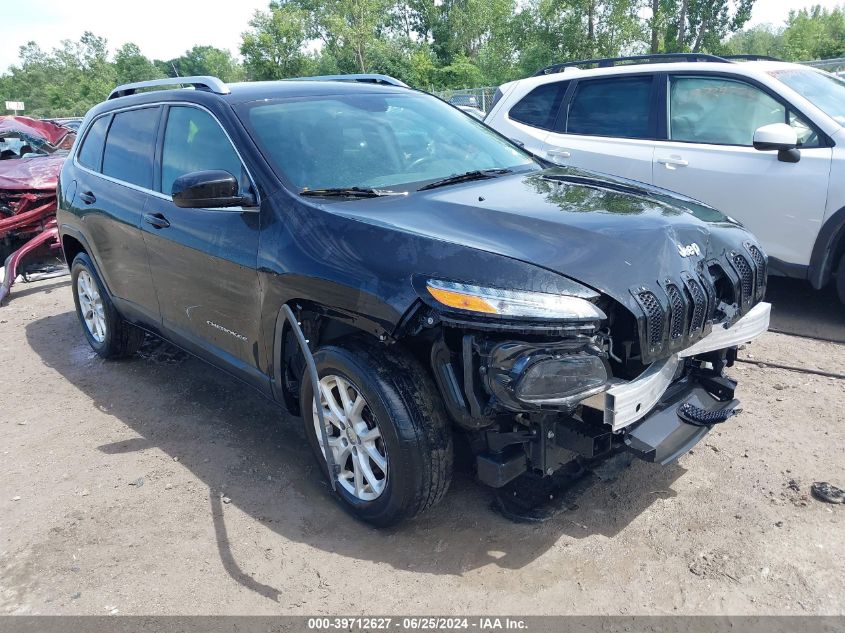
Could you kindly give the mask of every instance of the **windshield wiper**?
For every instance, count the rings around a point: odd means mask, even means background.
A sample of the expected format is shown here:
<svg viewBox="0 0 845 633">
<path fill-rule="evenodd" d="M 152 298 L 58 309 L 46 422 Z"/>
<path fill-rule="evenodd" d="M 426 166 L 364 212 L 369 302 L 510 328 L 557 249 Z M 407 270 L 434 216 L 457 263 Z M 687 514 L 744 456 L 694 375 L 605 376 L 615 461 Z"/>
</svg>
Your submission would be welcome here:
<svg viewBox="0 0 845 633">
<path fill-rule="evenodd" d="M 476 170 L 470 171 L 438 180 L 420 187 L 418 191 L 427 190 L 458 183 L 476 180 L 490 179 L 503 174 L 511 173 L 512 169 L 502 168 L 494 168 L 496 169 Z"/>
<path fill-rule="evenodd" d="M 340 197 L 363 198 L 368 198 L 397 195 L 405 195 L 406 192 L 399 192 L 379 189 L 354 187 L 346 188 L 340 187 L 336 188 L 310 189 L 305 189 L 299 192 L 300 196 L 323 197 Z"/>
</svg>

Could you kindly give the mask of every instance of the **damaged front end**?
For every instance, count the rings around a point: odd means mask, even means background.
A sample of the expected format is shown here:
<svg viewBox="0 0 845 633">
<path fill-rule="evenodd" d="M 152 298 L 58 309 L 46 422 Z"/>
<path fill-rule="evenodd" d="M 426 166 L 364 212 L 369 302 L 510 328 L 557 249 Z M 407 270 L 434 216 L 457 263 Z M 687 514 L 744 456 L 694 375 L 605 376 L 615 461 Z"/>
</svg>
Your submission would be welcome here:
<svg viewBox="0 0 845 633">
<path fill-rule="evenodd" d="M 56 190 L 59 171 L 76 135 L 75 131 L 49 122 L 22 117 L 1 116 L 0 121 L 0 261 L 3 265 L 4 273 L 0 289 L 0 305 L 6 298 L 18 274 L 25 276 L 35 273 L 51 273 L 61 269 L 61 255 L 55 216 L 57 204 Z"/>
<path fill-rule="evenodd" d="M 689 450 L 715 425 L 739 412 L 733 392 L 737 384 L 723 373 L 734 362 L 738 346 L 759 336 L 768 328 L 770 305 L 759 301 L 765 288 L 765 259 L 755 260 L 753 247 L 743 259 L 751 272 L 750 280 L 726 273 L 714 280 L 723 265 L 712 264 L 701 276 L 701 296 L 680 281 L 634 291 L 652 294 L 653 304 L 636 311 L 609 298 L 571 281 L 570 296 L 518 293 L 432 280 L 414 282 L 423 301 L 410 324 L 413 336 L 429 340 L 431 368 L 452 420 L 467 433 L 481 482 L 500 489 L 525 473 L 550 476 L 569 464 L 602 460 L 620 451 L 629 451 L 642 459 L 667 464 Z"/>
</svg>

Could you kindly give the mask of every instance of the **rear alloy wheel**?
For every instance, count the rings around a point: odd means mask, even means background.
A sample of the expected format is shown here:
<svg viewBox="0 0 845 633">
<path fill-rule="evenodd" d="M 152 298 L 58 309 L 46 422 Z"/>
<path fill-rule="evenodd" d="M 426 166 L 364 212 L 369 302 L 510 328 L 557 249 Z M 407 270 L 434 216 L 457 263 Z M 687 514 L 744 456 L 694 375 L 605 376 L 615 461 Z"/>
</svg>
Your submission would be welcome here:
<svg viewBox="0 0 845 633">
<path fill-rule="evenodd" d="M 88 270 L 82 270 L 77 277 L 76 288 L 80 306 L 80 315 L 85 326 L 92 337 L 99 344 L 103 343 L 107 333 L 104 310 L 101 296 Z"/>
<path fill-rule="evenodd" d="M 144 338 L 144 332 L 128 323 L 120 316 L 111 300 L 90 259 L 86 253 L 80 253 L 74 259 L 71 265 L 71 274 L 73 295 L 78 317 L 88 343 L 97 354 L 106 359 L 121 358 L 134 355 Z"/>
<path fill-rule="evenodd" d="M 419 363 L 397 345 L 388 348 L 375 340 L 351 338 L 318 349 L 314 354 L 319 380 L 319 404 L 323 413 L 328 446 L 338 469 L 336 492 L 344 507 L 359 519 L 380 527 L 392 525 L 415 516 L 437 503 L 447 491 L 451 479 L 453 455 L 452 438 L 444 408 L 432 380 Z M 306 436 L 324 473 L 328 476 L 327 455 L 308 372 L 302 378 L 300 398 Z"/>
</svg>

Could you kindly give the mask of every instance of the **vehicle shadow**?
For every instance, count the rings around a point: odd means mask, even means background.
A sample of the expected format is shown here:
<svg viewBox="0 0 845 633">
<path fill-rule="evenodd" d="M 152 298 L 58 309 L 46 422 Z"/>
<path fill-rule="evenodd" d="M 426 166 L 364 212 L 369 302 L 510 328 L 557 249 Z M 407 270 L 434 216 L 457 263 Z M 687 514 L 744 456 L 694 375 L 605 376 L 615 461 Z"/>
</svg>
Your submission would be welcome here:
<svg viewBox="0 0 845 633">
<path fill-rule="evenodd" d="M 679 466 L 664 468 L 636 460 L 613 481 L 599 480 L 562 511 L 542 524 L 516 524 L 491 510 L 492 492 L 474 481 L 465 463 L 457 469 L 451 490 L 440 505 L 412 522 L 387 530 L 375 530 L 349 517 L 329 494 L 304 437 L 301 420 L 285 415 L 280 408 L 248 387 L 166 343 L 149 337 L 140 357 L 122 362 L 105 362 L 93 355 L 85 342 L 73 311 L 29 322 L 25 331 L 30 346 L 47 364 L 92 400 L 92 406 L 108 411 L 129 428 L 128 439 L 98 447 L 106 455 L 156 448 L 177 459 L 208 487 L 210 498 L 209 518 L 214 525 L 221 561 L 228 574 L 242 585 L 271 599 L 278 599 L 278 590 L 252 577 L 236 560 L 229 545 L 221 497 L 224 489 L 232 504 L 286 539 L 351 558 L 386 563 L 395 568 L 434 574 L 459 574 L 491 564 L 516 570 L 536 559 L 562 539 L 616 535 L 659 499 L 674 496 L 671 486 L 685 471 Z"/>
<path fill-rule="evenodd" d="M 771 330 L 777 332 L 845 343 L 845 306 L 839 300 L 833 284 L 820 291 L 814 290 L 807 281 L 777 277 L 770 277 L 768 281 L 766 300 L 772 303 Z"/>
</svg>

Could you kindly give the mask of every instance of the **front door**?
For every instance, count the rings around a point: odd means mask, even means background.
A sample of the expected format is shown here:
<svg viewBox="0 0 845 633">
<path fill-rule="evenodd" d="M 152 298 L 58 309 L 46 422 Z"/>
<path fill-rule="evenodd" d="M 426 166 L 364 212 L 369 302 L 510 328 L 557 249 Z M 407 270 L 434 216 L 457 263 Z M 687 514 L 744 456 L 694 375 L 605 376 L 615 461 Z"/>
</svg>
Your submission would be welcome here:
<svg viewBox="0 0 845 633">
<path fill-rule="evenodd" d="M 741 222 L 757 237 L 768 255 L 787 263 L 807 265 L 824 216 L 833 149 L 820 146 L 819 136 L 812 126 L 782 103 L 754 85 L 735 79 L 711 76 L 672 76 L 669 82 L 668 140 L 656 143 L 654 158 L 654 184 L 705 202 Z M 756 151 L 752 145 L 753 133 L 761 125 L 787 122 L 799 133 L 801 159 L 798 163 L 780 162 L 776 152 Z"/>
<path fill-rule="evenodd" d="M 180 343 L 198 355 L 224 362 L 241 377 L 252 382 L 261 381 L 257 367 L 260 314 L 260 291 L 256 267 L 259 238 L 259 214 L 257 209 L 186 209 L 175 206 L 170 195 L 175 178 L 190 172 L 214 169 L 225 170 L 240 178 L 244 189 L 252 187 L 245 169 L 228 137 L 216 119 L 206 110 L 188 105 L 167 107 L 157 183 L 158 194 L 149 197 L 142 219 L 142 224 L 164 328 Z"/>
</svg>

